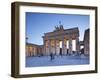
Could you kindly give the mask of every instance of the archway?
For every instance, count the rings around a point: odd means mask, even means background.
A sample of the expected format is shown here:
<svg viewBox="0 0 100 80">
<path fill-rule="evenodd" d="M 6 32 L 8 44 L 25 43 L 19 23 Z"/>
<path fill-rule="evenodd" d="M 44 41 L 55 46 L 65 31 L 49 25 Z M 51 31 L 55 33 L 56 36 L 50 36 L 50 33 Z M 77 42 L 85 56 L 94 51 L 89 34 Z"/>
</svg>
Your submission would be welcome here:
<svg viewBox="0 0 100 80">
<path fill-rule="evenodd" d="M 60 53 L 58 54 L 62 55 L 62 41 L 59 42 L 60 46 Z"/>
</svg>

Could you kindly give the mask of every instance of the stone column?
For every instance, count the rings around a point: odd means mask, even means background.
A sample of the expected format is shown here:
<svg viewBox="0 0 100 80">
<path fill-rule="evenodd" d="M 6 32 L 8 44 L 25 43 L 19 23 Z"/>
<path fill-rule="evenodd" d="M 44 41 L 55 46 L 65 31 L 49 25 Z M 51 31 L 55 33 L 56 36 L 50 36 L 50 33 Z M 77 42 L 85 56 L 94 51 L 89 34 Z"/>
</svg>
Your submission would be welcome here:
<svg viewBox="0 0 100 80">
<path fill-rule="evenodd" d="M 72 54 L 72 39 L 69 39 L 69 54 Z"/>
<path fill-rule="evenodd" d="M 62 41 L 62 54 L 65 55 L 66 53 L 66 40 L 64 38 Z"/>
<path fill-rule="evenodd" d="M 62 51 L 63 55 L 66 55 L 67 51 L 66 44 L 66 39 L 63 39 L 62 42 Z"/>
<path fill-rule="evenodd" d="M 49 50 L 49 54 L 48 55 L 52 54 L 51 53 L 51 40 L 49 40 L 48 45 Z"/>
<path fill-rule="evenodd" d="M 54 40 L 51 40 L 51 53 L 54 54 L 55 53 L 55 49 Z"/>
<path fill-rule="evenodd" d="M 46 42 L 47 41 L 43 40 L 43 45 L 44 43 L 43 50 L 43 55 L 46 55 Z"/>
<path fill-rule="evenodd" d="M 56 38 L 55 40 L 55 56 L 56 54 Z"/>
<path fill-rule="evenodd" d="M 77 36 L 76 41 L 76 53 L 79 54 L 80 49 L 79 38 Z"/>
<path fill-rule="evenodd" d="M 59 55 L 60 51 L 59 44 L 59 40 L 56 40 L 56 55 Z"/>
<path fill-rule="evenodd" d="M 68 40 L 64 39 L 64 51 L 65 51 L 64 53 L 66 56 L 67 52 L 67 41 Z"/>
<path fill-rule="evenodd" d="M 46 52 L 48 56 L 49 54 L 49 40 L 47 40 L 46 45 Z"/>
<path fill-rule="evenodd" d="M 54 55 L 55 53 L 55 40 L 53 40 L 53 44 L 52 51 Z"/>
</svg>

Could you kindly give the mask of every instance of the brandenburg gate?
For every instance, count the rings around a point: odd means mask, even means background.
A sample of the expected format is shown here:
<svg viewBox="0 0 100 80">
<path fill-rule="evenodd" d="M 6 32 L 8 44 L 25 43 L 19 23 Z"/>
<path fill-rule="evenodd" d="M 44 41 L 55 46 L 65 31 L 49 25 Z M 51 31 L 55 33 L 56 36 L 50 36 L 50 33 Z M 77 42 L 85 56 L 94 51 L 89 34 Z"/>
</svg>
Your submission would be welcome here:
<svg viewBox="0 0 100 80">
<path fill-rule="evenodd" d="M 80 48 L 79 47 L 79 31 L 78 27 L 68 29 L 64 29 L 63 26 L 64 25 L 59 25 L 59 27 L 56 26 L 54 31 L 52 32 L 44 33 L 43 39 L 44 43 L 43 52 L 44 50 L 43 54 L 46 55 L 50 55 L 51 53 L 57 55 L 65 55 L 70 54 L 79 53 Z"/>
</svg>

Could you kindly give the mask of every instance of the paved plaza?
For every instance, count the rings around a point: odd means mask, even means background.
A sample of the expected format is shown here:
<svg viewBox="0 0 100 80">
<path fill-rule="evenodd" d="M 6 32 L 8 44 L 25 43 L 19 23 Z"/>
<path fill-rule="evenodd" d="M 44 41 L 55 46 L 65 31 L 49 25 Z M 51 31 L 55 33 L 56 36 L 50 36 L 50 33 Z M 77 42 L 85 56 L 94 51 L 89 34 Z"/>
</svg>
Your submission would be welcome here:
<svg viewBox="0 0 100 80">
<path fill-rule="evenodd" d="M 26 67 L 35 67 L 48 66 L 55 66 L 68 65 L 82 65 L 89 64 L 89 56 L 79 55 L 69 55 L 71 56 L 68 55 L 66 56 L 54 56 L 54 60 L 53 58 L 52 61 L 50 56 L 46 56 L 36 57 L 38 56 L 34 57 L 35 56 L 31 57 L 26 57 Z"/>
</svg>

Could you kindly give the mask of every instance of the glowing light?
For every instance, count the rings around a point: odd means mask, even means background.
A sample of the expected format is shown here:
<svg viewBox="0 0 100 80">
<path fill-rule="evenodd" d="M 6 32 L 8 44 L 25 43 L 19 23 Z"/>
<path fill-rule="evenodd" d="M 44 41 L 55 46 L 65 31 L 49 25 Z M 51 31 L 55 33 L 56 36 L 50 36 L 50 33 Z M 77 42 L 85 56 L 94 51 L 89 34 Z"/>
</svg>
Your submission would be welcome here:
<svg viewBox="0 0 100 80">
<path fill-rule="evenodd" d="M 76 40 L 72 40 L 72 50 L 75 51 L 76 51 Z"/>
<path fill-rule="evenodd" d="M 60 41 L 60 48 L 62 48 L 62 41 Z"/>
</svg>

